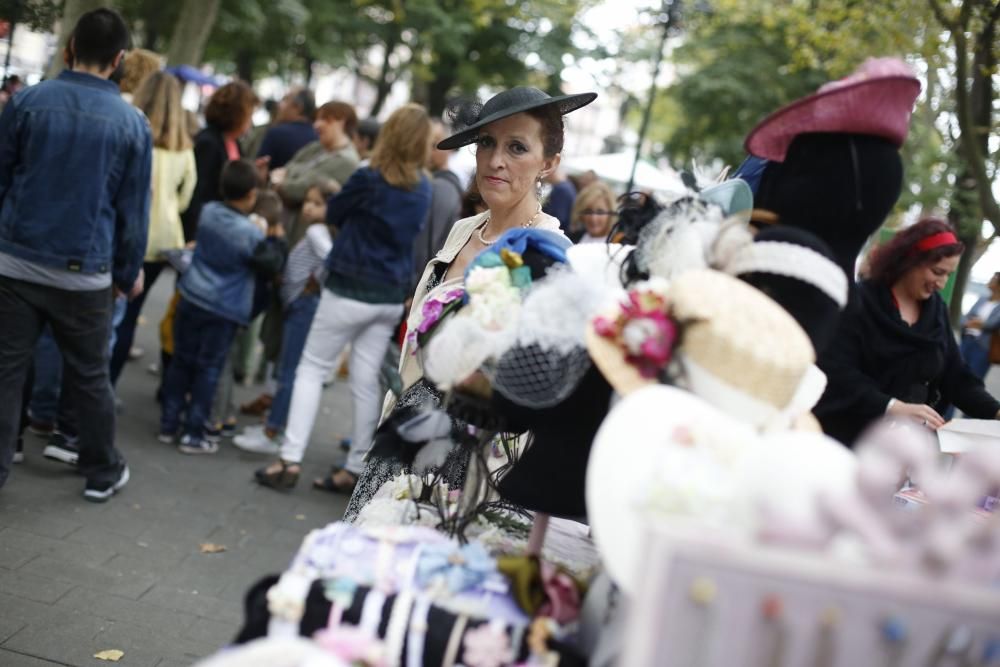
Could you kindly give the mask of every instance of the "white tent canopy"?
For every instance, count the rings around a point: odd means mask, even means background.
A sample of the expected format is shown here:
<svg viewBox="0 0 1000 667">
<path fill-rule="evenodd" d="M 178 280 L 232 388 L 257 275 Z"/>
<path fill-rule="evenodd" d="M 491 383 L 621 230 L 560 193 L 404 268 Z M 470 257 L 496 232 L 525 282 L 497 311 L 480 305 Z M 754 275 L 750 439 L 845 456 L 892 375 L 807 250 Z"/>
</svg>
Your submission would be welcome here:
<svg viewBox="0 0 1000 667">
<path fill-rule="evenodd" d="M 562 164 L 564 169 L 570 174 L 576 175 L 592 170 L 599 178 L 620 192 L 623 192 L 628 183 L 634 160 L 634 154 L 622 152 L 583 157 L 573 157 L 565 159 Z M 676 197 L 683 195 L 687 190 L 679 175 L 672 170 L 661 169 L 644 160 L 640 160 L 636 167 L 633 190 L 651 190 L 656 193 Z"/>
</svg>

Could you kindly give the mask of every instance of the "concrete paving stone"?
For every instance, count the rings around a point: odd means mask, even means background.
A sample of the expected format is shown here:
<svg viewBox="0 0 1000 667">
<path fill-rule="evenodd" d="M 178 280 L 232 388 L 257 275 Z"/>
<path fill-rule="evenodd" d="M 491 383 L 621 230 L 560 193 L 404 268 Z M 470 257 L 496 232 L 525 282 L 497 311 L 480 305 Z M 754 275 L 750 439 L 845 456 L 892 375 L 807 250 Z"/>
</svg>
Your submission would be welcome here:
<svg viewBox="0 0 1000 667">
<path fill-rule="evenodd" d="M 92 658 L 94 653 L 100 650 L 116 647 L 108 646 L 96 648 L 92 640 L 109 625 L 108 621 L 80 612 L 67 613 L 59 611 L 53 613 L 47 620 L 31 623 L 3 643 L 3 649 L 27 654 L 42 659 L 73 665 L 92 665 L 96 662 Z"/>
<path fill-rule="evenodd" d="M 98 650 L 117 649 L 124 651 L 130 666 L 136 658 L 143 664 L 155 665 L 165 657 L 177 660 L 187 660 L 190 664 L 217 649 L 216 642 L 198 642 L 176 635 L 138 626 L 125 622 L 114 621 L 108 623 L 93 641 Z"/>
<path fill-rule="evenodd" d="M 161 661 L 156 667 L 191 667 L 193 661 L 189 660 L 181 661 L 167 658 Z M 207 655 L 203 657 L 208 657 Z"/>
<path fill-rule="evenodd" d="M 51 667 L 55 665 L 67 665 L 68 663 L 50 661 L 0 648 L 0 665 L 7 667 Z"/>
<path fill-rule="evenodd" d="M 235 559 L 230 551 L 212 554 L 198 552 L 189 556 L 176 568 L 160 577 L 157 584 L 183 589 L 197 590 L 199 594 L 215 597 L 229 584 L 235 582 L 246 582 L 255 575 L 256 570 Z"/>
<path fill-rule="evenodd" d="M 19 597 L 48 604 L 55 603 L 76 585 L 70 582 L 55 580 L 47 576 L 40 576 L 27 572 L 22 569 L 16 572 L 8 571 L 0 571 L 0 591 Z"/>
<path fill-rule="evenodd" d="M 55 606 L 59 608 L 86 612 L 107 620 L 125 622 L 141 627 L 157 630 L 165 634 L 182 636 L 196 620 L 187 615 L 146 603 L 140 603 L 127 598 L 100 593 L 80 587 L 69 592 Z"/>
<path fill-rule="evenodd" d="M 0 645 L 27 625 L 22 619 L 17 619 L 15 614 L 10 614 L 10 618 L 7 614 L 0 615 Z"/>
<path fill-rule="evenodd" d="M 243 623 L 230 622 L 208 619 L 200 619 L 182 635 L 187 639 L 194 641 L 200 645 L 213 647 L 211 653 L 229 644 L 237 635 Z"/>
<path fill-rule="evenodd" d="M 0 537 L 0 569 L 14 570 L 27 562 L 38 554 L 26 550 L 9 546 L 3 543 L 2 537 Z"/>
<path fill-rule="evenodd" d="M 40 556 L 18 570 L 18 574 L 32 574 L 58 582 L 66 582 L 79 585 L 108 594 L 134 599 L 138 599 L 155 584 L 157 578 L 151 574 L 139 574 L 116 567 L 79 565 L 73 562 Z"/>
<path fill-rule="evenodd" d="M 67 541 L 76 543 L 103 546 L 114 550 L 115 554 L 111 559 L 101 565 L 113 565 L 120 559 L 124 559 L 125 564 L 115 566 L 139 570 L 145 569 L 137 565 L 141 561 L 147 569 L 161 569 L 176 565 L 187 556 L 187 552 L 172 544 L 161 542 L 146 542 L 136 537 L 129 537 L 109 530 L 102 526 L 85 526 L 68 536 Z"/>
<path fill-rule="evenodd" d="M 54 612 L 54 608 L 49 604 L 31 600 L 6 593 L 0 593 L 0 621 L 8 621 L 11 625 L 19 623 L 23 625 L 48 619 Z"/>
<path fill-rule="evenodd" d="M 242 622 L 242 606 L 237 603 L 194 592 L 193 590 L 167 586 L 157 585 L 152 588 L 142 597 L 141 601 L 196 616 L 200 618 L 227 621 L 238 623 Z M 248 587 L 254 582 L 247 582 Z"/>
<path fill-rule="evenodd" d="M 64 538 L 81 527 L 81 523 L 56 514 L 25 510 L 4 510 L 3 523 L 7 528 L 13 528 L 45 537 L 59 539 Z"/>
<path fill-rule="evenodd" d="M 0 542 L 6 546 L 24 551 L 36 555 L 41 555 L 68 560 L 78 564 L 95 565 L 105 562 L 115 555 L 114 551 L 106 546 L 75 543 L 40 536 L 17 529 L 9 528 L 0 533 Z"/>
</svg>

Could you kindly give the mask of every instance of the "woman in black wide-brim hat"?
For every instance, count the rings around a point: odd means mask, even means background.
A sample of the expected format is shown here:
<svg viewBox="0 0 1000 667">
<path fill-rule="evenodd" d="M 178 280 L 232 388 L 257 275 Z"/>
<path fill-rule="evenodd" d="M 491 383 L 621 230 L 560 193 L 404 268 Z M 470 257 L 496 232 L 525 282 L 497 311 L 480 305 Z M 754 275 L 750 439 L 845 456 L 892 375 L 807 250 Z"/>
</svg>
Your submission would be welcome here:
<svg viewBox="0 0 1000 667">
<path fill-rule="evenodd" d="M 456 222 L 443 246 L 428 263 L 414 293 L 407 327 L 414 331 L 420 321 L 423 303 L 430 298 L 461 286 L 466 267 L 481 252 L 492 245 L 506 231 L 518 228 L 532 228 L 561 233 L 558 220 L 541 211 L 540 193 L 542 180 L 559 167 L 564 138 L 563 116 L 590 103 L 597 97 L 596 93 L 552 97 L 533 87 L 516 87 L 496 95 L 483 104 L 467 101 L 453 105 L 449 113 L 457 131 L 438 145 L 439 149 L 448 150 L 476 144 L 476 187 L 488 208 L 485 212 Z M 400 367 L 404 392 L 400 402 L 417 400 L 418 384 L 424 375 L 419 356 L 412 353 L 409 342 L 404 342 Z M 379 473 L 367 470 L 347 512 L 350 518 L 393 473 L 386 467 Z M 397 403 L 389 400 L 383 412 L 384 419 Z"/>
</svg>

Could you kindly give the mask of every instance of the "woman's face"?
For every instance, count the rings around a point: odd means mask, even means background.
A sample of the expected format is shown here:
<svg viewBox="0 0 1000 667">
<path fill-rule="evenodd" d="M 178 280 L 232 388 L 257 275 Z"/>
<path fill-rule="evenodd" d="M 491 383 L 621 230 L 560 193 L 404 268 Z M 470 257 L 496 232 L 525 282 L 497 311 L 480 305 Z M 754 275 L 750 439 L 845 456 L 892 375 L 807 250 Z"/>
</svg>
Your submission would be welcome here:
<svg viewBox="0 0 1000 667">
<path fill-rule="evenodd" d="M 958 266 L 960 255 L 943 258 L 933 263 L 921 264 L 909 270 L 900 280 L 904 291 L 913 298 L 919 301 L 925 300 L 945 287 L 950 276 Z"/>
<path fill-rule="evenodd" d="M 540 121 L 524 113 L 519 113 L 489 124 L 480 131 L 476 154 L 477 169 L 476 176 L 479 192 L 490 209 L 512 208 L 528 197 L 536 201 L 536 181 L 551 172 L 558 163 L 559 157 L 546 158 L 544 155 Z"/>
<path fill-rule="evenodd" d="M 610 230 L 614 213 L 613 204 L 604 197 L 600 197 L 590 202 L 581 212 L 580 218 L 586 230 L 587 234 L 593 237 L 606 237 Z"/>
<path fill-rule="evenodd" d="M 327 150 L 331 150 L 337 146 L 341 142 L 343 135 L 344 121 L 331 117 L 323 117 L 317 116 L 313 126 L 318 136 L 320 142 Z"/>
</svg>

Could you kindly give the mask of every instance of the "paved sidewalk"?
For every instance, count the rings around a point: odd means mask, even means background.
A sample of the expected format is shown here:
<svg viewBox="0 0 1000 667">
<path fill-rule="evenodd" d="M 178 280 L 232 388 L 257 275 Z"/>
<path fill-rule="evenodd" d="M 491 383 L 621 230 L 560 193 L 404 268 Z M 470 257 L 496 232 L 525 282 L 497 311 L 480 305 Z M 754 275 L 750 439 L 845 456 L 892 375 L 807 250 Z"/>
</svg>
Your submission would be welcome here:
<svg viewBox="0 0 1000 667">
<path fill-rule="evenodd" d="M 117 664 L 133 667 L 179 667 L 211 653 L 231 640 L 241 623 L 243 592 L 260 577 L 283 569 L 308 530 L 341 518 L 347 499 L 310 489 L 311 478 L 321 475 L 344 455 L 333 445 L 349 425 L 350 395 L 345 383 L 328 388 L 299 486 L 288 494 L 261 488 L 252 482 L 253 471 L 268 459 L 238 451 L 226 440 L 216 456 L 185 456 L 156 440 L 159 411 L 152 394 L 158 380 L 145 370 L 158 356 L 157 326 L 174 281 L 168 274 L 158 281 L 144 309 L 147 322 L 137 333 L 137 342 L 147 353 L 124 370 L 119 389 L 126 406 L 118 421 L 118 444 L 129 461 L 133 477 L 122 493 L 103 506 L 82 500 L 83 480 L 66 466 L 42 458 L 43 439 L 26 434 L 26 463 L 14 467 L 10 480 L 0 492 L 0 667 L 33 667 L 47 665 L 110 665 L 92 656 L 99 651 L 118 649 L 125 655 Z M 259 388 L 238 388 L 236 402 L 251 400 Z M 225 552 L 209 554 L 200 551 L 205 542 L 225 546 Z"/>
</svg>

